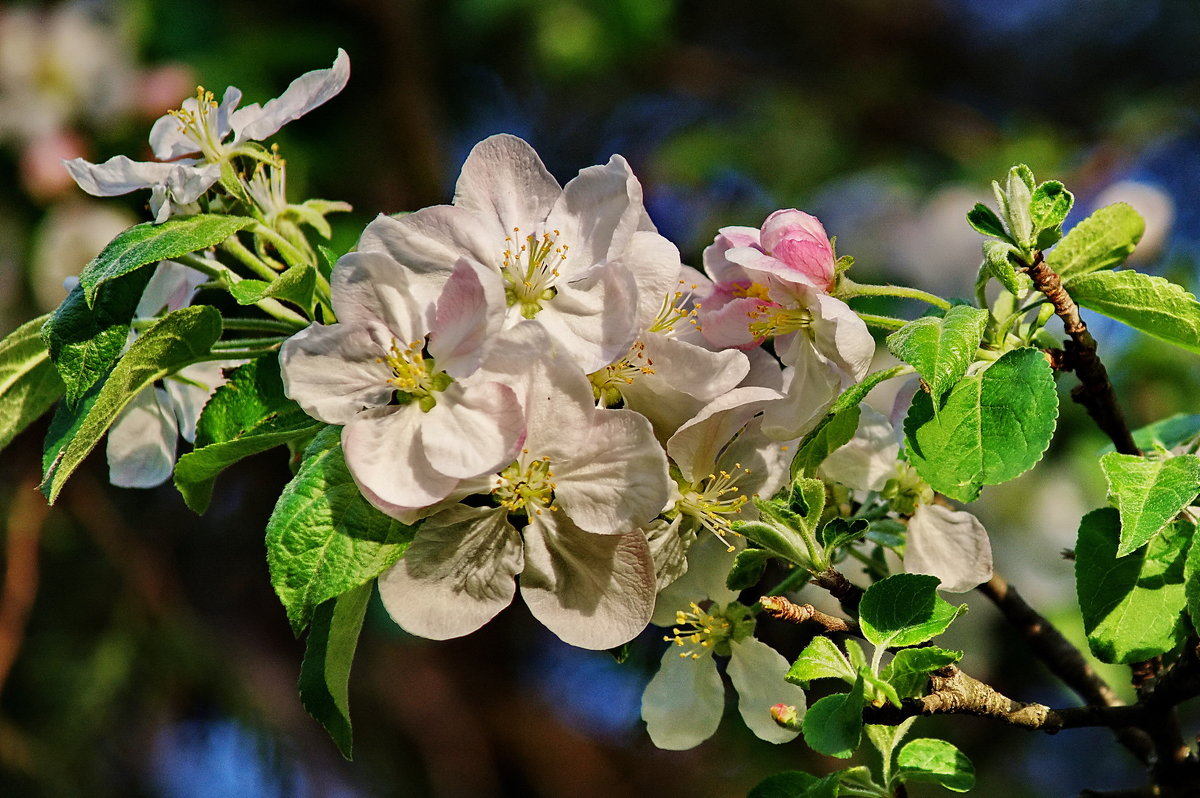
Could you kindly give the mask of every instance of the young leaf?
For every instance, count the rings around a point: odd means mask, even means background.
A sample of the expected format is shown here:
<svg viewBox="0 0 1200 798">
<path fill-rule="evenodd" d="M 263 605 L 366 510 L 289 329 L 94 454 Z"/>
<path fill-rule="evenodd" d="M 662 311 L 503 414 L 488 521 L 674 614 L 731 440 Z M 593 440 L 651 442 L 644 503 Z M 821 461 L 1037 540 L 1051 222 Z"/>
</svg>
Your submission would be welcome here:
<svg viewBox="0 0 1200 798">
<path fill-rule="evenodd" d="M 886 344 L 891 354 L 913 366 L 930 387 L 934 404 L 940 404 L 941 397 L 960 380 L 973 361 L 988 320 L 988 311 L 966 305 L 957 305 L 950 308 L 942 318 L 928 316 L 916 319 L 887 337 Z"/>
<path fill-rule="evenodd" d="M 267 524 L 267 557 L 272 584 L 285 608 L 294 632 L 298 635 L 308 625 L 316 605 L 374 579 L 400 558 L 413 536 L 414 530 L 376 510 L 360 493 L 345 464 L 340 445 L 340 427 L 327 427 L 315 437 L 297 474 L 284 489 Z"/>
<path fill-rule="evenodd" d="M 811 432 L 806 436 L 798 448 L 791 465 L 792 477 L 814 475 L 820 464 L 833 452 L 850 441 L 856 432 L 860 417 L 860 408 L 856 405 L 828 416 Z"/>
<path fill-rule="evenodd" d="M 873 705 L 880 706 L 885 702 L 890 703 L 897 708 L 901 706 L 901 698 L 894 686 L 868 668 L 864 668 L 859 672 L 864 680 L 864 690 L 865 700 Z"/>
<path fill-rule="evenodd" d="M 824 678 L 839 678 L 852 685 L 858 676 L 856 669 L 831 639 L 824 636 L 816 636 L 803 651 L 785 675 L 787 681 L 807 689 L 812 680 Z"/>
<path fill-rule="evenodd" d="M 55 438 L 53 425 L 50 438 L 60 447 L 47 465 L 41 488 L 51 504 L 55 501 L 66 480 L 92 449 L 135 395 L 155 382 L 204 356 L 221 334 L 221 315 L 214 307 L 201 305 L 171 312 L 137 338 L 101 385 L 94 389 L 95 393 L 77 407 L 65 423 L 70 432 Z"/>
<path fill-rule="evenodd" d="M 189 507 L 198 514 L 207 510 L 216 476 L 223 470 L 239 460 L 315 432 L 323 425 L 306 414 L 283 393 L 277 354 L 271 353 L 239 367 L 229 374 L 227 382 L 220 386 L 205 406 L 198 422 L 194 451 L 180 457 L 175 467 L 174 482 Z"/>
<path fill-rule="evenodd" d="M 1014 294 L 1019 293 L 1022 289 L 1009 254 L 1019 254 L 1019 250 L 1007 241 L 987 240 L 982 244 L 984 263 L 989 273 L 998 280 L 1005 289 Z"/>
<path fill-rule="evenodd" d="M 1030 207 L 1034 185 L 1032 173 L 1026 165 L 1013 166 L 1009 173 L 1006 184 L 1007 204 L 1009 228 L 1015 241 L 1019 246 L 1026 248 L 1032 243 L 1034 230 Z"/>
<path fill-rule="evenodd" d="M 839 517 L 835 517 L 825 524 L 820 533 L 820 538 L 825 549 L 831 551 L 837 547 L 865 538 L 870 528 L 870 522 L 865 519 L 856 519 L 852 521 Z"/>
<path fill-rule="evenodd" d="M 767 563 L 773 556 L 771 552 L 764 549 L 752 548 L 746 548 L 739 552 L 735 557 L 729 573 L 726 579 L 726 587 L 731 590 L 740 591 L 753 586 L 761 579 Z"/>
<path fill-rule="evenodd" d="M 254 222 L 252 218 L 211 214 L 200 214 L 194 216 L 173 218 L 161 223 L 143 223 L 125 230 L 110 242 L 99 255 L 86 265 L 80 275 L 80 286 L 89 307 L 95 307 L 97 292 L 104 283 L 121 277 L 150 264 L 206 249 L 219 243 Z"/>
<path fill-rule="evenodd" d="M 284 271 L 272 281 L 253 279 L 244 279 L 228 285 L 229 292 L 240 305 L 252 305 L 266 298 L 274 298 L 287 301 L 307 310 L 311 309 L 317 274 L 316 270 L 306 264 L 299 264 Z"/>
<path fill-rule="evenodd" d="M 1200 628 L 1200 546 L 1194 536 L 1189 546 L 1184 568 L 1185 592 L 1186 606 L 1193 628 Z"/>
<path fill-rule="evenodd" d="M 1148 275 L 1132 270 L 1094 272 L 1072 280 L 1067 288 L 1071 296 L 1079 305 L 1121 322 L 1141 332 L 1200 355 L 1200 305 L 1192 294 L 1180 286 L 1160 277 Z"/>
<path fill-rule="evenodd" d="M 1060 227 L 1071 209 L 1074 201 L 1073 195 L 1058 181 L 1048 181 L 1038 186 L 1034 191 L 1031 198 L 1030 211 L 1035 231 L 1041 231 Z"/>
<path fill-rule="evenodd" d="M 745 798 L 835 798 L 838 794 L 839 773 L 830 774 L 822 779 L 801 771 L 783 771 L 767 777 L 750 790 Z"/>
<path fill-rule="evenodd" d="M 937 593 L 938 577 L 926 575 L 901 573 L 893 575 L 874 584 L 866 590 L 860 603 L 860 623 L 864 636 L 874 645 L 889 648 L 910 646 L 927 641 L 942 633 L 958 615 L 966 610 L 966 604 L 955 607 L 944 600 Z"/>
<path fill-rule="evenodd" d="M 999 484 L 1021 475 L 1039 461 L 1048 446 L 1056 425 L 1058 402 L 1052 371 L 1041 350 L 1023 347 L 1006 353 L 985 371 L 959 381 L 945 399 L 939 413 L 935 415 L 930 395 L 921 391 L 916 395 L 904 424 L 909 460 L 920 475 L 936 490 L 961 502 L 975 501 L 983 485 Z"/>
<path fill-rule="evenodd" d="M 121 356 L 129 337 L 130 323 L 142 294 L 152 274 L 152 270 L 143 270 L 122 278 L 105 283 L 96 295 L 91 307 L 85 298 L 82 285 L 77 285 L 45 322 L 41 332 L 55 366 L 64 384 L 66 402 L 73 406 L 94 385 L 106 375 Z"/>
<path fill-rule="evenodd" d="M 351 667 L 373 586 L 368 582 L 320 605 L 313 613 L 312 627 L 307 639 L 299 683 L 299 695 L 305 710 L 325 728 L 345 758 L 352 759 L 352 733 L 348 702 L 348 683 Z"/>
<path fill-rule="evenodd" d="M 862 714 L 864 702 L 864 683 L 860 673 L 849 693 L 839 693 L 823 697 L 808 708 L 803 721 L 803 735 L 808 746 L 817 752 L 843 759 L 852 756 L 859 746 L 863 729 Z"/>
<path fill-rule="evenodd" d="M 1200 414 L 1177 414 L 1146 426 L 1134 430 L 1132 434 L 1135 443 L 1142 451 L 1158 448 L 1172 449 L 1197 436 L 1200 432 Z M 1110 443 L 1107 449 L 1112 452 L 1113 448 Z"/>
<path fill-rule="evenodd" d="M 1075 225 L 1046 257 L 1046 264 L 1059 275 L 1065 286 L 1082 275 L 1103 269 L 1111 269 L 1121 265 L 1132 252 L 1144 233 L 1145 221 L 1130 205 L 1117 203 L 1099 209 Z"/>
<path fill-rule="evenodd" d="M 918 648 L 904 649 L 897 652 L 892 660 L 881 672 L 881 676 L 894 686 L 901 698 L 922 696 L 930 673 L 960 660 L 964 652 L 947 650 L 931 646 Z"/>
<path fill-rule="evenodd" d="M 981 203 L 976 203 L 973 209 L 967 213 L 967 220 L 971 227 L 981 234 L 1007 240 L 1007 234 L 1001 221 L 992 209 Z"/>
<path fill-rule="evenodd" d="M 918 738 L 907 743 L 897 755 L 897 777 L 902 781 L 933 782 L 948 790 L 956 792 L 967 792 L 973 788 L 975 781 L 974 767 L 968 758 L 952 744 L 943 740 L 930 738 Z"/>
<path fill-rule="evenodd" d="M 0 450 L 5 447 L 33 421 L 45 413 L 63 393 L 63 384 L 50 360 L 46 346 L 40 335 L 40 331 L 49 314 L 21 325 L 0 342 Z"/>
<path fill-rule="evenodd" d="M 894 726 L 866 724 L 864 730 L 869 740 L 879 753 L 882 760 L 890 763 L 893 758 L 893 752 L 906 735 L 911 727 L 916 722 L 916 717 L 911 717 Z"/>
<path fill-rule="evenodd" d="M 1078 599 L 1091 652 L 1103 662 L 1121 664 L 1145 660 L 1173 649 L 1184 641 L 1188 630 L 1182 614 L 1187 602 L 1184 575 L 1186 554 L 1194 529 L 1188 522 L 1180 520 L 1168 526 L 1142 549 L 1123 557 L 1117 557 L 1120 528 L 1119 513 L 1111 507 L 1089 512 L 1082 520 L 1078 534 L 1075 569 Z"/>
<path fill-rule="evenodd" d="M 1109 485 L 1109 498 L 1119 510 L 1121 521 L 1120 543 L 1115 556 L 1121 557 L 1141 547 L 1195 499 L 1200 490 L 1200 456 L 1184 455 L 1162 459 L 1153 459 L 1111 452 L 1101 457 L 1100 464 Z"/>
</svg>

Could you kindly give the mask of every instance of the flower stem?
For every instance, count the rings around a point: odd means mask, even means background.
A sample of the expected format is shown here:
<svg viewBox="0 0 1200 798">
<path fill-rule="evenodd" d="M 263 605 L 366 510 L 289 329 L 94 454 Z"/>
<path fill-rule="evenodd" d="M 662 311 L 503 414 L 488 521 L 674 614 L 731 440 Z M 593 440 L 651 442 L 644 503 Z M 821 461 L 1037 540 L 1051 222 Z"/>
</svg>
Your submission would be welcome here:
<svg viewBox="0 0 1200 798">
<path fill-rule="evenodd" d="M 903 319 L 886 316 L 861 313 L 857 313 L 863 322 L 870 326 L 888 330 L 897 330 L 909 323 Z"/>
<path fill-rule="evenodd" d="M 222 279 L 231 284 L 240 282 L 243 278 L 221 263 L 189 254 L 173 259 L 212 277 Z M 288 308 L 276 300 L 267 298 L 254 303 L 257 307 L 269 315 L 281 321 L 296 323 L 303 327 L 309 325 L 309 319 Z"/>
<path fill-rule="evenodd" d="M 221 247 L 257 275 L 268 281 L 274 281 L 279 274 L 259 258 L 237 238 L 235 234 L 222 242 Z"/>
<path fill-rule="evenodd" d="M 914 299 L 928 303 L 943 310 L 948 310 L 951 306 L 950 302 L 933 294 L 917 289 L 893 285 L 876 285 L 856 283 L 843 276 L 836 291 L 836 297 L 843 300 L 861 296 L 888 296 L 907 299 Z"/>
</svg>

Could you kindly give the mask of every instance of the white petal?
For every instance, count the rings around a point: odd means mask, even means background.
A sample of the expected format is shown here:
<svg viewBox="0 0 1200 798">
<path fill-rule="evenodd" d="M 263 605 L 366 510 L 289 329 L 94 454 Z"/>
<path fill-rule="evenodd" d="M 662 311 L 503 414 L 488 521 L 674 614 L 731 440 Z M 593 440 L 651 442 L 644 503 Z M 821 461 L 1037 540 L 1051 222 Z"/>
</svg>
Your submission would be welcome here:
<svg viewBox="0 0 1200 798">
<path fill-rule="evenodd" d="M 185 307 L 189 304 L 195 288 L 208 278 L 202 273 L 173 261 L 164 261 L 159 264 L 144 290 L 134 313 L 136 318 L 151 318 L 164 309 L 175 310 Z"/>
<path fill-rule="evenodd" d="M 643 528 L 655 567 L 656 587 L 660 592 L 680 578 L 688 569 L 687 554 L 688 548 L 695 542 L 696 534 L 694 530 L 682 531 L 682 515 L 676 515 L 670 522 L 658 517 Z M 659 623 L 653 616 L 650 623 Z"/>
<path fill-rule="evenodd" d="M 164 380 L 164 387 L 170 398 L 179 427 L 179 436 L 191 443 L 195 440 L 197 422 L 202 409 L 218 387 L 225 382 L 224 370 L 234 368 L 245 361 L 223 360 L 221 361 L 208 361 L 187 366 L 178 372 L 179 380 L 169 377 Z"/>
<path fill-rule="evenodd" d="M 821 465 L 822 472 L 834 480 L 856 490 L 880 491 L 895 472 L 899 446 L 893 427 L 886 417 L 865 404 L 860 407 L 860 421 L 854 437 L 846 444 L 830 454 Z"/>
<path fill-rule="evenodd" d="M 767 388 L 746 387 L 734 389 L 705 406 L 694 418 L 683 424 L 667 443 L 667 450 L 671 458 L 678 466 L 685 479 L 694 482 L 715 471 L 718 457 L 722 449 L 745 425 L 748 421 L 772 402 L 780 401 L 785 397 L 777 391 Z"/>
<path fill-rule="evenodd" d="M 505 510 L 455 505 L 425 520 L 401 560 L 379 578 L 378 585 L 381 599 L 393 620 L 408 632 L 425 638 L 441 640 L 468 634 L 478 629 L 511 603 L 516 591 L 515 577 L 524 567 L 521 538 L 507 521 Z"/>
<path fill-rule="evenodd" d="M 648 545 L 641 530 L 619 535 L 597 535 L 586 532 L 571 524 L 562 512 L 546 511 L 533 517 L 525 530 L 525 568 L 520 578 L 521 593 L 532 614 L 563 641 L 582 648 L 608 649 L 629 641 L 647 626 L 654 604 L 655 576 Z"/>
<path fill-rule="evenodd" d="M 680 274 L 682 267 L 678 250 L 673 243 L 657 233 L 638 231 L 633 234 L 627 246 L 613 261 L 628 269 L 635 279 L 638 295 L 637 327 L 645 330 L 653 323 L 663 304 L 664 300 L 680 289 Z"/>
<path fill-rule="evenodd" d="M 664 654 L 658 671 L 643 692 L 641 713 L 651 739 L 657 747 L 666 750 L 686 750 L 694 747 L 713 735 L 719 725 L 724 709 L 724 687 L 712 656 L 703 656 L 698 660 L 680 657 L 678 647 L 672 646 Z"/>
<path fill-rule="evenodd" d="M 824 415 L 840 392 L 841 382 L 838 375 L 831 366 L 814 352 L 811 346 L 805 344 L 802 350 L 805 354 L 784 378 L 791 377 L 786 386 L 786 398 L 769 404 L 764 408 L 763 432 L 773 439 L 783 441 L 800 438 L 815 426 Z"/>
<path fill-rule="evenodd" d="M 700 531 L 687 553 L 687 571 L 659 593 L 651 622 L 664 628 L 674 625 L 677 611 L 688 607 L 693 602 L 700 603 L 708 598 L 723 605 L 738 598 L 739 592 L 726 588 L 726 579 L 738 551 L 729 552 L 727 542 L 705 531 Z M 735 538 L 730 540 L 737 549 L 745 548 L 744 539 Z"/>
<path fill-rule="evenodd" d="M 990 579 L 992 575 L 992 552 L 986 530 L 975 516 L 965 511 L 954 511 L 940 504 L 919 505 L 909 522 L 904 562 L 906 572 L 936 575 L 942 580 L 939 589 L 949 592 L 965 592 Z"/>
<path fill-rule="evenodd" d="M 378 361 L 387 351 L 389 334 L 380 325 L 340 324 L 328 325 L 313 324 L 285 341 L 280 351 L 280 369 L 286 395 L 298 402 L 308 415 L 331 424 L 346 424 L 365 408 L 383 406 L 390 402 L 394 389 L 388 380 L 392 375 L 389 366 Z"/>
<path fill-rule="evenodd" d="M 607 164 L 587 167 L 566 185 L 546 220 L 546 230 L 561 230 L 561 241 L 570 245 L 570 253 L 563 266 L 565 274 L 577 273 L 590 267 L 619 257 L 638 228 L 643 211 L 641 187 L 625 159 L 619 155 L 613 155 Z"/>
<path fill-rule="evenodd" d="M 438 402 L 426 415 L 420 428 L 419 438 L 429 464 L 440 473 L 460 480 L 497 472 L 513 461 L 525 437 L 524 415 L 520 403 L 511 387 L 494 382 L 474 383 L 468 387 L 456 381 L 437 396 Z"/>
<path fill-rule="evenodd" d="M 347 467 L 368 500 L 378 499 L 385 505 L 379 508 L 387 513 L 385 506 L 415 509 L 429 506 L 447 497 L 458 483 L 458 479 L 441 474 L 431 467 L 418 443 L 418 434 L 425 415 L 415 403 L 398 407 L 390 406 L 364 411 L 348 422 L 342 431 L 342 443 Z"/>
<path fill-rule="evenodd" d="M 861 318 L 843 302 L 825 294 L 815 294 L 815 303 L 809 307 L 817 313 L 811 328 L 816 332 L 815 345 L 818 352 L 838 365 L 855 383 L 860 381 L 867 375 L 874 353 L 874 340 Z"/>
<path fill-rule="evenodd" d="M 349 79 L 350 67 L 348 55 L 340 48 L 331 68 L 311 71 L 294 80 L 280 96 L 265 103 L 257 114 L 242 116 L 235 113 L 231 122 L 235 135 L 235 143 L 249 140 L 262 141 L 277 132 L 283 125 L 300 117 L 331 99 L 343 89 Z"/>
<path fill-rule="evenodd" d="M 134 488 L 150 488 L 161 484 L 169 479 L 173 471 L 178 433 L 175 416 L 166 393 L 160 389 L 148 388 L 138 393 L 122 411 L 109 431 L 106 451 L 111 483 L 119 487 Z"/>
<path fill-rule="evenodd" d="M 366 227 L 359 241 L 357 250 L 385 252 L 412 272 L 440 286 L 446 282 L 459 257 L 468 256 L 485 265 L 499 270 L 505 248 L 505 236 L 512 236 L 512 231 L 501 226 L 498 219 L 477 214 L 456 206 L 440 205 L 425 208 L 398 218 L 380 215 Z"/>
<path fill-rule="evenodd" d="M 432 290 L 421 290 L 420 284 L 410 279 L 410 273 L 384 252 L 352 252 L 339 258 L 333 272 L 331 289 L 334 310 L 340 323 L 378 322 L 386 326 L 401 345 L 422 340 L 430 329 L 434 304 L 437 294 Z"/>
<path fill-rule="evenodd" d="M 429 352 L 436 358 L 439 368 L 456 378 L 467 376 L 479 368 L 486 346 L 494 337 L 503 321 L 504 296 L 502 282 L 496 274 L 472 261 L 461 257 L 437 301 L 435 317 L 429 340 Z"/>
<path fill-rule="evenodd" d="M 532 228 L 545 219 L 562 190 L 531 146 L 520 138 L 505 133 L 490 137 L 475 145 L 464 163 L 455 189 L 454 204 L 480 216 L 498 219 L 501 229 L 509 233 L 516 227 L 526 234 L 540 232 Z"/>
<path fill-rule="evenodd" d="M 101 164 L 93 164 L 81 158 L 63 162 L 70 175 L 84 191 L 94 196 L 116 196 L 165 183 L 172 170 L 180 168 L 178 164 L 134 161 L 125 156 L 116 156 Z"/>
<path fill-rule="evenodd" d="M 544 305 L 536 318 L 585 373 L 591 373 L 623 356 L 632 344 L 638 331 L 636 313 L 637 286 L 628 269 L 615 264 L 601 265 L 570 281 L 559 280 L 556 285 L 557 295 Z"/>
<path fill-rule="evenodd" d="M 769 646 L 752 637 L 731 644 L 732 654 L 727 671 L 738 693 L 739 711 L 745 723 L 760 739 L 777 744 L 787 742 L 795 738 L 799 732 L 786 729 L 775 723 L 770 714 L 770 707 L 779 703 L 794 705 L 802 716 L 806 709 L 806 699 L 802 689 L 785 681 L 784 676 L 789 669 L 788 661 Z"/>
</svg>

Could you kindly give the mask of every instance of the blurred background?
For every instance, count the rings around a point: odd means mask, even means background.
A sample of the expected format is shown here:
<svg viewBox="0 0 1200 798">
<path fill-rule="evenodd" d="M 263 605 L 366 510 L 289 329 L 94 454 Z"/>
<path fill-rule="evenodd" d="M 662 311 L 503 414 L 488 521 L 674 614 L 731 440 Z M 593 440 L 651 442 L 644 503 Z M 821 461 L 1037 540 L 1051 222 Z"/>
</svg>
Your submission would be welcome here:
<svg viewBox="0 0 1200 798">
<path fill-rule="evenodd" d="M 1200 7 L 1189 0 L 863 0 L 844 2 L 669 0 L 330 0 L 305 11 L 280 0 L 114 0 L 82 3 L 0 3 L 0 334 L 58 304 L 63 285 L 122 228 L 147 218 L 145 193 L 98 201 L 77 190 L 60 167 L 62 158 L 150 157 L 146 136 L 154 119 L 195 90 L 238 85 L 249 102 L 271 99 L 301 72 L 329 66 L 339 46 L 352 57 L 352 78 L 344 93 L 276 136 L 289 163 L 291 196 L 348 200 L 355 213 L 335 217 L 335 249 L 348 249 L 371 217 L 449 201 L 459 165 L 475 141 L 499 131 L 530 140 L 560 182 L 619 151 L 641 177 L 651 218 L 693 265 L 721 225 L 758 225 L 774 208 L 799 207 L 819 215 L 862 281 L 893 279 L 947 295 L 970 295 L 981 247 L 963 215 L 1015 161 L 1028 163 L 1040 179 L 1061 178 L 1077 197 L 1074 219 L 1117 199 L 1132 203 L 1148 220 L 1136 266 L 1195 288 L 1200 231 Z M 282 450 L 262 455 L 222 475 L 211 511 L 194 517 L 169 485 L 149 492 L 110 488 L 102 455 L 89 459 L 51 510 L 36 492 L 44 423 L 23 434 L 0 460 L 0 796 L 216 797 L 740 796 L 766 775 L 781 769 L 831 770 L 843 764 L 812 755 L 799 741 L 776 748 L 751 737 L 731 708 L 717 736 L 692 752 L 657 752 L 638 719 L 640 697 L 664 646 L 656 629 L 641 636 L 627 662 L 566 647 L 531 620 L 519 602 L 475 636 L 440 644 L 405 636 L 373 605 L 350 680 L 356 759 L 347 763 L 299 704 L 295 688 L 302 652 L 269 585 L 262 539 L 273 500 L 289 476 Z M 986 494 L 977 509 L 992 533 L 999 569 L 1041 609 L 1071 631 L 1072 564 L 1063 559 L 1082 513 L 1105 502 L 1096 454 L 1104 442 L 1065 395 L 1061 427 L 1045 468 Z M 948 734 L 977 764 L 979 796 L 1056 796 L 1141 783 L 1134 762 L 1099 729 L 1041 736 L 961 718 L 919 721 L 916 732 Z M 1134 426 L 1196 408 L 1200 370 L 1176 351 L 1092 319 Z M 969 650 L 964 668 L 1020 699 L 1066 707 L 1076 699 L 1047 678 L 982 597 L 971 593 L 971 611 L 945 643 Z M 763 620 L 761 634 L 790 658 L 807 642 L 792 629 Z"/>
</svg>

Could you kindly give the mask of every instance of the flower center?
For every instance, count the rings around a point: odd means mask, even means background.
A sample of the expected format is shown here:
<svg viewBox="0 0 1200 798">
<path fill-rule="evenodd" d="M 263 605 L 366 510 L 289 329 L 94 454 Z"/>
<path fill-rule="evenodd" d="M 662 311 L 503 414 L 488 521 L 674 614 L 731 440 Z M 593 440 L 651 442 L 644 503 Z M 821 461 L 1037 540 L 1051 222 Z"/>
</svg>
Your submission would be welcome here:
<svg viewBox="0 0 1200 798">
<path fill-rule="evenodd" d="M 684 489 L 682 498 L 676 502 L 675 509 L 690 518 L 724 542 L 728 534 L 736 534 L 731 527 L 732 516 L 736 516 L 749 500 L 748 496 L 741 493 L 736 481 L 751 472 L 738 464 L 734 465 L 733 472 L 721 470 L 715 474 L 710 474 L 696 485 Z M 735 547 L 727 544 L 728 550 L 733 551 Z"/>
<path fill-rule="evenodd" d="M 511 464 L 499 474 L 499 484 L 492 490 L 492 494 L 501 506 L 511 513 L 540 514 L 547 509 L 554 511 L 558 509 L 553 503 L 556 484 L 549 457 L 544 456 L 522 464 L 520 459 Z M 528 455 L 528 449 L 522 451 L 523 456 Z"/>
<path fill-rule="evenodd" d="M 686 323 L 698 329 L 697 313 L 700 304 L 691 302 L 694 291 L 699 287 L 693 283 L 686 291 L 678 290 L 665 296 L 659 311 L 655 319 L 649 327 L 649 331 L 667 334 L 675 333 L 675 324 Z M 680 286 L 684 285 L 684 281 L 680 281 Z M 694 305 L 689 308 L 689 303 Z"/>
<path fill-rule="evenodd" d="M 753 633 L 754 619 L 748 608 L 736 602 L 732 602 L 722 609 L 715 605 L 711 608 L 716 612 L 709 612 L 701 608 L 696 602 L 692 602 L 688 611 L 677 611 L 675 621 L 678 626 L 672 627 L 672 634 L 663 638 L 683 649 L 678 655 L 682 658 L 699 659 L 708 654 L 717 653 L 727 657 L 730 652 L 729 642 L 741 640 Z"/>
<path fill-rule="evenodd" d="M 769 295 L 767 287 L 759 283 L 753 282 L 736 284 L 731 293 L 734 298 L 754 298 L 769 301 Z"/>
<path fill-rule="evenodd" d="M 634 383 L 638 377 L 655 373 L 653 362 L 644 354 L 645 344 L 638 340 L 632 346 L 628 354 L 623 358 L 588 375 L 593 388 L 593 393 L 600 407 L 614 407 L 622 401 L 621 388 Z"/>
<path fill-rule="evenodd" d="M 187 138 L 195 143 L 208 161 L 215 162 L 222 160 L 224 156 L 224 148 L 221 142 L 222 136 L 218 120 L 219 105 L 211 91 L 206 91 L 203 86 L 197 86 L 195 101 L 195 108 L 190 108 L 190 101 L 185 101 L 180 109 L 167 112 L 180 122 L 180 130 Z"/>
<path fill-rule="evenodd" d="M 395 388 L 398 404 L 404 405 L 416 401 L 423 412 L 427 412 L 436 405 L 436 392 L 444 391 L 454 380 L 444 372 L 437 370 L 435 360 L 427 357 L 424 348 L 426 343 L 423 339 L 409 343 L 402 349 L 400 344 L 393 338 L 388 354 L 376 360 L 387 365 L 391 370 L 393 376 L 386 381 Z"/>
<path fill-rule="evenodd" d="M 513 235 L 506 237 L 501 269 L 505 284 L 506 299 L 509 306 L 520 305 L 522 316 L 531 319 L 541 310 L 543 302 L 553 299 L 557 292 L 553 284 L 560 275 L 559 268 L 566 258 L 569 248 L 569 244 L 557 244 L 561 234 L 558 230 L 543 234 L 540 238 L 533 233 L 521 238 L 520 228 L 513 227 Z"/>
<path fill-rule="evenodd" d="M 272 145 L 271 163 L 257 162 L 253 173 L 245 183 L 247 191 L 254 202 L 270 219 L 286 210 L 288 206 L 286 195 L 286 162 L 278 153 L 278 145 Z"/>
<path fill-rule="evenodd" d="M 750 333 L 757 338 L 766 338 L 782 335 L 799 330 L 808 330 L 813 320 L 813 313 L 806 308 L 789 308 L 778 306 L 760 306 L 757 310 L 749 314 L 751 319 L 748 328 Z"/>
</svg>

